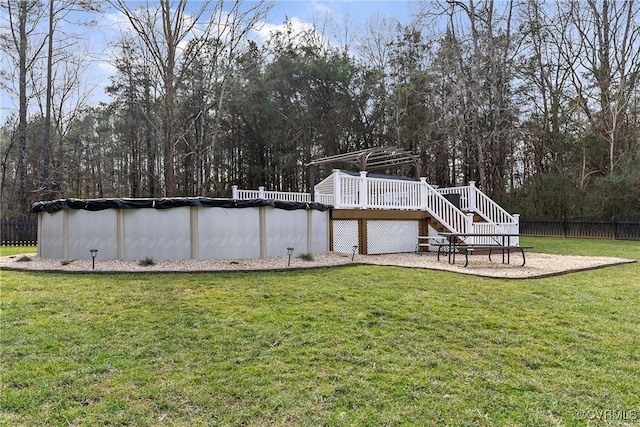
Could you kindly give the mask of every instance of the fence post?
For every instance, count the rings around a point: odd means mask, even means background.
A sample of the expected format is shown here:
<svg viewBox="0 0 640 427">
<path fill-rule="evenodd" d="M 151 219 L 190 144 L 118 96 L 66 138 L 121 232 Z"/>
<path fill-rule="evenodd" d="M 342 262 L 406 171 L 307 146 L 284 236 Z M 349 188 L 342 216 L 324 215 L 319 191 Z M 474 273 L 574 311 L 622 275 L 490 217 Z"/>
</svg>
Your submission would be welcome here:
<svg viewBox="0 0 640 427">
<path fill-rule="evenodd" d="M 264 186 L 260 186 L 258 187 L 259 197 L 261 199 L 265 199 Z"/>
<path fill-rule="evenodd" d="M 565 216 L 563 216 L 562 219 L 562 237 L 565 238 L 567 237 L 568 228 L 567 221 Z"/>
<path fill-rule="evenodd" d="M 238 186 L 236 185 L 232 185 L 231 190 L 232 188 L 232 199 L 237 200 L 238 198 Z"/>
<path fill-rule="evenodd" d="M 617 234 L 618 236 L 617 229 L 617 224 L 616 220 L 614 216 L 612 216 L 611 219 L 612 225 L 613 239 L 616 240 L 617 240 Z"/>
</svg>

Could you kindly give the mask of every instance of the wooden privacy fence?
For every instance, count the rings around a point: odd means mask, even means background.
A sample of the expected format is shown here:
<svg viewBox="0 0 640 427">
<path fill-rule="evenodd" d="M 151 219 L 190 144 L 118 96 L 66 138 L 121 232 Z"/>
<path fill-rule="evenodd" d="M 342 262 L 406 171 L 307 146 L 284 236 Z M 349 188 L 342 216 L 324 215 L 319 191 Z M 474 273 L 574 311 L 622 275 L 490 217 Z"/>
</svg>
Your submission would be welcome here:
<svg viewBox="0 0 640 427">
<path fill-rule="evenodd" d="M 540 236 L 577 237 L 614 239 L 621 240 L 640 240 L 640 219 L 631 219 L 621 220 L 614 218 L 608 220 L 598 219 L 532 219 L 520 218 L 520 231 L 521 235 Z"/>
<path fill-rule="evenodd" d="M 5 219 L 0 220 L 0 244 L 7 246 L 32 246 L 37 244 L 37 216 L 30 217 L 26 216 L 17 218 Z"/>
</svg>

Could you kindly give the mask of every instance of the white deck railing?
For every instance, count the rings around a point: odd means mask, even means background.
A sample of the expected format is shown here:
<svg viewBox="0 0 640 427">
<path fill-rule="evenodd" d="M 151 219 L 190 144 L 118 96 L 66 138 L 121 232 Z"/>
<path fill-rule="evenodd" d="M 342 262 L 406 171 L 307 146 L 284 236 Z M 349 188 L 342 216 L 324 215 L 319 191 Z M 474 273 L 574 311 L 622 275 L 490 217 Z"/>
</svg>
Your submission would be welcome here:
<svg viewBox="0 0 640 427">
<path fill-rule="evenodd" d="M 420 184 L 412 181 L 396 181 L 378 178 L 367 178 L 366 186 L 368 207 L 376 209 L 389 209 L 412 210 L 417 210 L 421 208 L 421 188 Z"/>
<path fill-rule="evenodd" d="M 325 190 L 332 189 L 332 194 L 321 193 L 316 190 L 315 200 L 319 202 L 332 205 L 337 208 L 382 209 L 417 210 L 425 210 L 450 231 L 462 233 L 469 232 L 473 218 L 466 215 L 452 204 L 426 182 L 426 178 L 422 178 L 418 181 L 412 181 L 366 177 L 368 172 L 362 171 L 358 177 L 335 170 L 333 174 L 315 188 Z"/>
<path fill-rule="evenodd" d="M 283 192 L 277 191 L 270 191 L 264 190 L 264 187 L 259 187 L 258 190 L 248 190 L 238 189 L 237 185 L 232 185 L 232 198 L 241 200 L 252 199 L 272 199 L 285 201 L 304 202 L 311 202 L 311 197 L 310 193 Z"/>
<path fill-rule="evenodd" d="M 338 208 L 387 209 L 396 209 L 417 210 L 424 209 L 423 195 L 420 191 L 421 182 L 374 178 L 367 177 L 364 171 L 359 177 L 335 171 L 322 188 L 323 192 L 317 191 L 320 185 L 316 187 L 315 200 L 321 203 L 330 204 Z M 512 224 L 517 223 L 516 217 L 510 214 L 475 186 L 475 182 L 471 181 L 468 186 L 435 189 L 427 184 L 428 187 L 443 196 L 451 194 L 460 194 L 460 210 L 477 213 L 487 221 L 500 224 Z M 432 199 L 428 201 L 427 206 L 431 206 Z M 428 191 L 426 197 L 430 196 Z"/>
<path fill-rule="evenodd" d="M 336 207 L 334 208 L 417 210 L 425 210 L 451 232 L 488 234 L 495 233 L 519 234 L 519 215 L 511 215 L 487 196 L 475 187 L 475 183 L 471 181 L 469 186 L 436 189 L 427 183 L 425 178 L 415 181 L 366 177 L 368 172 L 362 171 L 359 176 L 350 175 L 335 169 L 332 174 L 315 187 L 314 201 Z M 268 191 L 261 187 L 256 190 L 240 190 L 235 184 L 232 188 L 232 198 L 239 199 L 268 198 L 287 201 L 311 202 L 310 193 L 300 193 Z M 459 209 L 443 196 L 451 194 L 459 194 L 461 205 Z M 480 215 L 488 222 L 480 223 L 473 223 L 474 212 Z M 509 243 L 517 244 L 518 239 L 514 237 Z"/>
</svg>

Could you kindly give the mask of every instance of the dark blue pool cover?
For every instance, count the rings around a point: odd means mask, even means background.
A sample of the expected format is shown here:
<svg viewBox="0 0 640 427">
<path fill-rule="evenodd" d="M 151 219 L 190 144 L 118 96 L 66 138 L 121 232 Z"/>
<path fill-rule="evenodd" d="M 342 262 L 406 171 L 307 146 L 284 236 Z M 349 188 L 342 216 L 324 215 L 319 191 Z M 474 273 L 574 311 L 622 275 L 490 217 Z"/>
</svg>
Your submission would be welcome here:
<svg viewBox="0 0 640 427">
<path fill-rule="evenodd" d="M 78 199 L 72 198 L 35 202 L 30 210 L 34 213 L 45 212 L 52 213 L 62 210 L 76 209 L 94 211 L 109 209 L 139 209 L 143 208 L 166 209 L 189 206 L 229 208 L 243 208 L 268 206 L 280 209 L 288 210 L 311 209 L 321 211 L 330 210 L 332 206 L 314 202 L 295 202 L 270 199 L 248 199 L 244 200 L 198 197 L 189 197 L 177 198 L 114 198 L 92 199 Z"/>
</svg>

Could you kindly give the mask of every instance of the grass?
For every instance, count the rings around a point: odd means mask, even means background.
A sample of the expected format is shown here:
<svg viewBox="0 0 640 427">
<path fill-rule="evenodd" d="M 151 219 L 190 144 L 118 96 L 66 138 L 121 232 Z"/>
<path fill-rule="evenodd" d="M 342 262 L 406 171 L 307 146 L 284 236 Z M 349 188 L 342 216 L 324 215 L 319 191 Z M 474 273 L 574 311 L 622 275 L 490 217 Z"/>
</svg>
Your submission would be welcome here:
<svg viewBox="0 0 640 427">
<path fill-rule="evenodd" d="M 0 246 L 0 256 L 7 256 L 24 254 L 35 253 L 37 252 L 37 247 L 33 246 Z"/>
<path fill-rule="evenodd" d="M 13 425 L 338 425 L 420 425 L 539 426 L 636 425 L 640 417 L 640 316 L 640 267 L 638 263 L 543 279 L 527 280 L 485 279 L 443 272 L 372 266 L 356 266 L 308 271 L 186 275 L 78 275 L 2 272 L 0 424 Z M 543 252 L 634 257 L 640 260 L 640 242 L 536 238 L 523 238 L 523 243 Z"/>
</svg>

